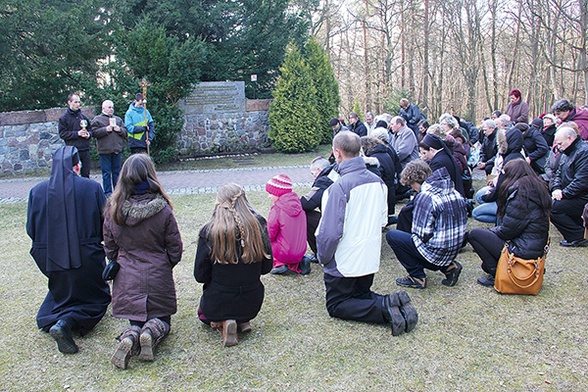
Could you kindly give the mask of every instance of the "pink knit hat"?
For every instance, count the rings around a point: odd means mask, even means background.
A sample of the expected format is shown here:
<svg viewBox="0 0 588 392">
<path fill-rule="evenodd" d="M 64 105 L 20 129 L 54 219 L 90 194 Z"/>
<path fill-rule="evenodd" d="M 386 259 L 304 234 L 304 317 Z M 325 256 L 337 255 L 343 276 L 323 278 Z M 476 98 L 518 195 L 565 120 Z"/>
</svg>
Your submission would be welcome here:
<svg viewBox="0 0 588 392">
<path fill-rule="evenodd" d="M 287 193 L 292 192 L 292 181 L 287 175 L 283 174 L 279 174 L 269 180 L 266 184 L 266 191 L 271 194 L 279 197 Z"/>
</svg>

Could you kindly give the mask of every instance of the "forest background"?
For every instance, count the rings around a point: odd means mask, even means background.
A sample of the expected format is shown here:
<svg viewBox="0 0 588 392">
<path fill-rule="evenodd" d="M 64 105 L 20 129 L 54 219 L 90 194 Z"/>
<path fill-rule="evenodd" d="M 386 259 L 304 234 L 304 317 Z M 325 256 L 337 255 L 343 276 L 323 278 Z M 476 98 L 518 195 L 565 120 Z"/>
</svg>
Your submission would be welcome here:
<svg viewBox="0 0 588 392">
<path fill-rule="evenodd" d="M 81 90 L 84 103 L 98 105 L 105 98 L 113 99 L 120 115 L 138 89 L 136 82 L 146 76 L 151 83 L 149 109 L 158 113 L 161 146 L 168 146 L 176 130 L 181 129 L 183 118 L 176 104 L 199 81 L 244 80 L 247 98 L 270 98 L 279 77 L 288 42 L 302 48 L 312 36 L 326 53 L 339 87 L 340 100 L 339 113 L 346 116 L 355 106 L 364 111 L 395 113 L 400 97 L 406 97 L 420 106 L 434 122 L 442 112 L 451 112 L 476 123 L 496 109 L 505 110 L 510 89 L 519 88 L 534 117 L 546 111 L 556 99 L 566 98 L 578 105 L 585 105 L 588 96 L 587 31 L 587 2 L 580 0 L 243 0 L 238 1 L 218 0 L 188 2 L 179 0 L 80 0 L 74 4 L 61 0 L 1 0 L 0 5 L 0 111 L 39 109 L 64 105 L 67 93 Z M 171 130 L 167 141 L 165 129 Z"/>
</svg>

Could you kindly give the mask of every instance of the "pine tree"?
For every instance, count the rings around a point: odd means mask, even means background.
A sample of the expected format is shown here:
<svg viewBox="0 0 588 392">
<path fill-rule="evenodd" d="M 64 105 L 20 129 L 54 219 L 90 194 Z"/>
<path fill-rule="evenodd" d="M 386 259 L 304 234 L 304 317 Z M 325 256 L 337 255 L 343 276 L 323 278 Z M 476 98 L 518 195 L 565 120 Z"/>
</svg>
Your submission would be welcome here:
<svg viewBox="0 0 588 392">
<path fill-rule="evenodd" d="M 329 125 L 329 120 L 334 117 L 338 117 L 338 110 L 340 102 L 338 84 L 335 77 L 327 55 L 324 50 L 318 43 L 314 37 L 311 37 L 305 48 L 306 60 L 312 72 L 312 78 L 316 91 L 316 101 L 320 103 L 317 108 L 320 115 L 316 119 L 316 128 L 320 130 L 320 143 L 331 143 L 332 131 Z"/>
<path fill-rule="evenodd" d="M 353 109 L 352 111 L 356 113 L 361 121 L 363 121 L 364 116 L 361 110 L 361 108 L 357 99 L 355 99 L 354 102 Z"/>
<path fill-rule="evenodd" d="M 316 90 L 312 81 L 312 76 L 309 67 L 304 60 L 296 44 L 291 43 L 287 46 L 285 60 L 280 69 L 281 74 L 273 94 L 274 100 L 270 106 L 269 119 L 270 128 L 268 135 L 274 146 L 278 151 L 289 152 L 303 152 L 310 151 L 316 148 L 320 140 L 320 130 L 316 128 L 316 120 L 319 115 L 317 108 L 319 104 L 316 100 Z"/>
</svg>

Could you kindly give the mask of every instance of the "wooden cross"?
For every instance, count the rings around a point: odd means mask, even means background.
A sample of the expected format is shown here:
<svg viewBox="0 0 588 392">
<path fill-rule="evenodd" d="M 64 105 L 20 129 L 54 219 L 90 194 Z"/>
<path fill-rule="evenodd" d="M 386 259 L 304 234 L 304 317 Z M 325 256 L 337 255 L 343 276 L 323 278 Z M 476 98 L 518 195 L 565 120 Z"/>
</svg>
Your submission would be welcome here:
<svg viewBox="0 0 588 392">
<path fill-rule="evenodd" d="M 146 104 L 147 100 L 146 98 L 147 88 L 152 84 L 149 82 L 144 78 L 138 84 L 142 89 L 143 101 L 144 105 L 143 109 L 144 117 L 145 122 L 147 122 L 147 109 Z M 148 138 L 149 136 L 148 126 L 147 125 L 146 140 L 146 149 L 147 155 L 150 155 L 150 150 Z"/>
<path fill-rule="evenodd" d="M 139 86 L 143 88 L 142 89 L 143 98 L 146 99 L 146 96 L 147 88 L 152 85 L 150 84 L 152 83 L 148 82 L 144 77 L 141 82 L 138 83 Z"/>
</svg>

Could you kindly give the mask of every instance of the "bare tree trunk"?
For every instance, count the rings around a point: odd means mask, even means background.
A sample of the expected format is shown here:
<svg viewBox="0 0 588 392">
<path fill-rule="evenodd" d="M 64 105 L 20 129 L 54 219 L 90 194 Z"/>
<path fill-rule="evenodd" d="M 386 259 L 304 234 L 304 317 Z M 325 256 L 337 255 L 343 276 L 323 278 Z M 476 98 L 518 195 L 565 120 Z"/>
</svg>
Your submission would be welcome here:
<svg viewBox="0 0 588 392">
<path fill-rule="evenodd" d="M 429 49 L 430 33 L 429 10 L 429 0 L 424 0 L 424 19 L 423 23 L 424 37 L 423 62 L 423 73 L 422 71 L 423 83 L 422 97 L 421 101 L 422 109 L 426 110 L 429 104 L 429 98 L 428 94 L 429 86 Z"/>
<path fill-rule="evenodd" d="M 401 12 L 400 40 L 401 42 L 401 88 L 403 91 L 406 90 L 406 71 L 405 73 L 406 56 L 405 52 L 406 50 L 406 36 L 407 32 L 405 16 L 405 12 L 404 7 Z"/>
<path fill-rule="evenodd" d="M 515 69 L 517 62 L 518 50 L 520 43 L 521 19 L 522 10 L 523 6 L 522 4 L 522 0 L 518 0 L 518 9 L 517 24 L 515 38 L 515 42 L 513 46 L 513 51 L 508 79 L 508 86 L 509 90 L 512 88 Z"/>
<path fill-rule="evenodd" d="M 364 56 L 364 63 L 365 95 L 365 102 L 364 111 L 368 111 L 371 105 L 370 79 L 370 74 L 368 52 L 367 25 L 367 21 L 364 19 L 362 25 L 363 29 L 363 34 Z M 366 3 L 367 6 L 367 0 Z"/>
</svg>

